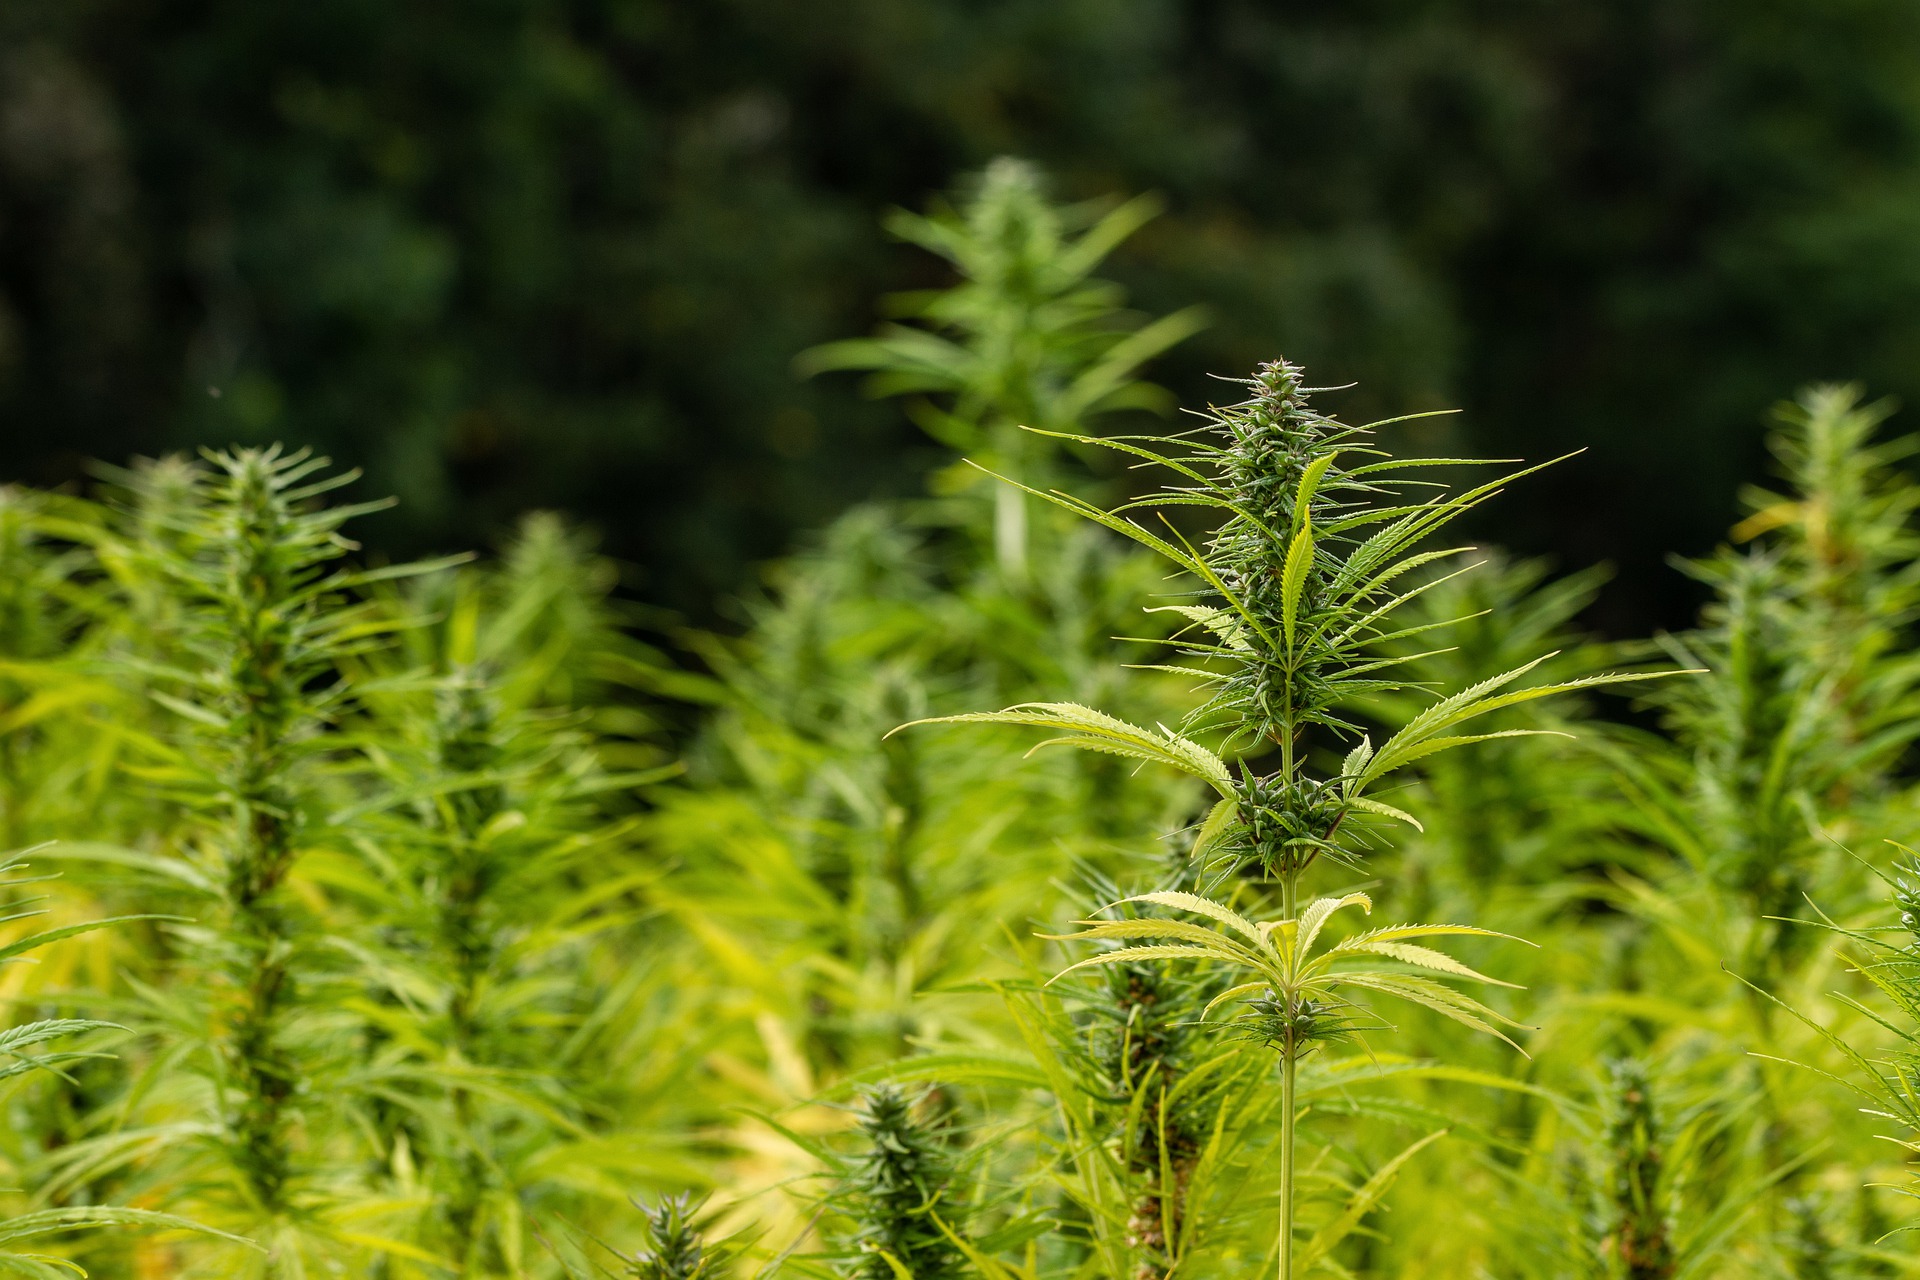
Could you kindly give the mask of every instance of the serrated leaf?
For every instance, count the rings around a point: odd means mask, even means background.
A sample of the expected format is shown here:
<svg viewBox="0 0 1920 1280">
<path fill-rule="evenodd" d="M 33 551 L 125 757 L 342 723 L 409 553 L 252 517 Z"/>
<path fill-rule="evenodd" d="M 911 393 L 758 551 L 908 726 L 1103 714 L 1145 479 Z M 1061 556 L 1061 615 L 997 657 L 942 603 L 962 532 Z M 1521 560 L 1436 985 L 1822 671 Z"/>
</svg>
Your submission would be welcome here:
<svg viewBox="0 0 1920 1280">
<path fill-rule="evenodd" d="M 1371 954 L 1397 960 L 1404 963 L 1486 983 L 1520 990 L 1517 984 L 1484 975 L 1442 952 L 1415 944 L 1400 942 L 1368 941 L 1337 949 L 1339 954 Z"/>
<path fill-rule="evenodd" d="M 1365 812 L 1369 812 L 1408 824 L 1418 831 L 1424 832 L 1424 825 L 1409 813 L 1381 802 L 1363 797 L 1351 797 L 1347 802 L 1352 808 Z"/>
<path fill-rule="evenodd" d="M 1214 930 L 1184 921 L 1157 919 L 1127 919 L 1129 920 L 1087 922 L 1089 927 L 1071 935 L 1042 935 L 1054 941 L 1166 939 L 1218 949 L 1222 956 L 1250 965 L 1259 963 L 1258 958 L 1243 945 Z"/>
<path fill-rule="evenodd" d="M 1065 730 L 1071 737 L 1052 740 L 1056 744 L 1100 750 L 1163 763 L 1204 780 L 1223 795 L 1233 795 L 1231 776 L 1224 762 L 1205 747 L 1170 731 L 1145 729 L 1079 703 L 1022 703 L 999 711 L 968 713 L 920 719 L 894 728 L 887 736 L 923 724 L 988 723 Z"/>
<path fill-rule="evenodd" d="M 1356 892 L 1337 898 L 1328 897 L 1317 899 L 1308 905 L 1301 913 L 1293 952 L 1296 957 L 1302 957 L 1309 953 L 1313 943 L 1326 922 L 1338 911 L 1352 905 L 1360 905 L 1368 915 L 1372 910 L 1372 900 L 1366 893 Z"/>
<path fill-rule="evenodd" d="M 1496 1022 L 1514 1027 L 1523 1025 L 1475 1000 L 1436 982 L 1413 975 L 1371 972 L 1344 971 L 1329 977 L 1329 985 L 1355 986 L 1395 996 L 1423 1006 L 1465 1026 L 1497 1037 L 1524 1054 L 1525 1050 L 1498 1028 Z"/>
<path fill-rule="evenodd" d="M 1347 755 L 1342 766 L 1342 777 L 1348 779 L 1357 778 L 1374 754 L 1370 735 L 1363 735 L 1361 739 Z"/>
<path fill-rule="evenodd" d="M 1223 905 L 1198 895 L 1181 891 L 1157 891 L 1122 899 L 1121 903 L 1147 902 L 1207 916 L 1229 926 L 1260 946 L 1267 945 L 1267 938 L 1254 923 Z"/>
<path fill-rule="evenodd" d="M 1291 655 L 1295 650 L 1296 622 L 1306 579 L 1312 564 L 1315 545 L 1310 523 L 1302 525 L 1294 535 L 1285 559 L 1282 576 L 1282 630 L 1287 653 Z"/>
<path fill-rule="evenodd" d="M 1203 860 L 1207 852 L 1232 826 L 1238 817 L 1237 800 L 1229 795 L 1217 801 L 1202 824 L 1189 851 L 1189 858 L 1197 862 Z"/>
<path fill-rule="evenodd" d="M 1048 986 L 1073 972 L 1086 968 L 1151 959 L 1220 959 L 1222 954 L 1219 948 L 1212 946 L 1154 944 L 1107 952 L 1084 959 L 1064 968 L 1049 981 Z"/>
<path fill-rule="evenodd" d="M 1316 458 L 1303 472 L 1295 497 L 1294 527 L 1296 532 L 1310 522 L 1310 505 L 1319 485 L 1338 456 L 1338 450 L 1332 450 Z"/>
<path fill-rule="evenodd" d="M 90 1226 L 114 1225 L 144 1227 L 156 1230 L 176 1230 L 212 1236 L 258 1250 L 262 1247 L 252 1240 L 210 1227 L 176 1215 L 147 1210 L 109 1206 L 71 1206 L 27 1213 L 0 1221 L 0 1243 Z"/>
</svg>

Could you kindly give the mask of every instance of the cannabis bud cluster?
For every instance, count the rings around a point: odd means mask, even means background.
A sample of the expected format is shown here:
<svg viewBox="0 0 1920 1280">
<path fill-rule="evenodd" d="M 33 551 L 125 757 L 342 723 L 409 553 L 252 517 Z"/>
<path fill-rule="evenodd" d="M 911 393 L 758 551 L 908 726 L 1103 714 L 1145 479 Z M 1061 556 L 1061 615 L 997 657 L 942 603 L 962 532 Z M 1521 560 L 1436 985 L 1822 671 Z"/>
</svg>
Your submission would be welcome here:
<svg viewBox="0 0 1920 1280">
<path fill-rule="evenodd" d="M 648 1247 L 635 1256 L 629 1273 L 633 1280 L 700 1280 L 714 1273 L 716 1259 L 707 1249 L 694 1221 L 701 1206 L 687 1195 L 666 1198 L 654 1205 L 643 1208 Z"/>
<path fill-rule="evenodd" d="M 865 1259 L 855 1274 L 865 1280 L 894 1280 L 903 1271 L 919 1280 L 943 1280 L 961 1275 L 961 1259 L 938 1219 L 954 1219 L 953 1160 L 940 1134 L 916 1115 L 916 1099 L 893 1085 L 879 1085 L 866 1092 L 859 1127 L 866 1144 L 847 1183 L 858 1228 L 853 1241 Z"/>
<path fill-rule="evenodd" d="M 1256 775 L 1249 770 L 1239 779 L 1238 822 L 1222 843 L 1222 852 L 1237 873 L 1256 873 L 1270 881 L 1302 871 L 1323 851 L 1338 851 L 1332 840 L 1350 810 L 1336 782 L 1326 782 L 1302 776 Z"/>
</svg>

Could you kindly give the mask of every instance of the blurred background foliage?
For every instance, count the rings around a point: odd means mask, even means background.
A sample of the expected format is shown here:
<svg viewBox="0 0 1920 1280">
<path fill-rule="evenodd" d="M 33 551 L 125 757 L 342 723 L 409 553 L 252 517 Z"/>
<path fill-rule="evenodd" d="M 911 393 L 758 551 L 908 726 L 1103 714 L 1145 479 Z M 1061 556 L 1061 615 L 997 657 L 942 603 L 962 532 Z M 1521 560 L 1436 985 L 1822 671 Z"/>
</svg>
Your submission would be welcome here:
<svg viewBox="0 0 1920 1280">
<path fill-rule="evenodd" d="M 1724 527 L 1738 481 L 1760 473 L 1759 414 L 1805 381 L 1849 376 L 1912 399 L 1920 364 L 1920 13 L 1898 0 L 1629 1 L 1611 4 L 1109 0 L 516 0 L 396 5 L 350 0 L 267 6 L 216 0 L 14 0 L 0 12 L 0 468 L 14 480 L 70 482 L 87 460 L 231 441 L 313 444 L 371 471 L 373 488 L 404 499 L 362 535 L 396 554 L 488 543 L 528 507 L 563 507 L 594 521 L 649 598 L 705 617 L 716 593 L 851 502 L 918 489 L 927 443 L 844 378 L 794 379 L 796 352 L 871 327 L 876 295 L 949 282 L 940 263 L 870 233 L 889 206 L 913 207 L 1002 152 L 1040 161 L 1070 197 L 1157 190 L 1170 211 L 1127 246 L 1109 273 L 1156 315 L 1204 302 L 1214 323 L 1160 371 L 1184 404 L 1205 401 L 1208 373 L 1235 373 L 1282 349 L 1332 382 L 1359 381 L 1346 413 L 1461 405 L 1460 442 L 1497 455 L 1592 450 L 1504 519 L 1516 550 L 1621 567 L 1594 616 L 1615 635 L 1686 621 L 1695 588 L 1658 568 L 1669 550 L 1705 552 Z"/>
</svg>

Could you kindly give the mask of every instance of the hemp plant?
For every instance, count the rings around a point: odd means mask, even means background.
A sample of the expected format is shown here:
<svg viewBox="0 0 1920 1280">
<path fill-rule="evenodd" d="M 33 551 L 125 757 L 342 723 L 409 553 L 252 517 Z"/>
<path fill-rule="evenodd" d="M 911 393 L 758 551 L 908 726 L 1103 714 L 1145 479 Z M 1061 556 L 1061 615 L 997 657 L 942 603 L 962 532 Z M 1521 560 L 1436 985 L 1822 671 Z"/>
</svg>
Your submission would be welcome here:
<svg viewBox="0 0 1920 1280">
<path fill-rule="evenodd" d="M 590 1280 L 593 1276 L 611 1280 L 716 1280 L 731 1273 L 742 1245 L 733 1239 L 708 1240 L 703 1221 L 705 1202 L 684 1194 L 664 1197 L 652 1204 L 633 1201 L 640 1214 L 645 1246 L 627 1255 L 596 1239 L 590 1240 L 600 1251 L 611 1255 L 619 1270 L 613 1271 L 596 1257 L 588 1257 L 577 1240 L 568 1240 L 563 1247 L 541 1237 L 569 1280 Z"/>
<path fill-rule="evenodd" d="M 1056 205 L 1039 170 L 1025 161 L 1000 156 L 980 176 L 975 194 L 960 211 L 938 205 L 926 216 L 898 210 L 886 222 L 893 235 L 950 261 L 963 280 L 951 289 L 893 295 L 885 301 L 893 314 L 918 324 L 889 323 L 874 337 L 829 343 L 803 354 L 798 367 L 807 374 L 838 370 L 870 370 L 867 390 L 874 396 L 913 395 L 911 415 L 935 439 L 959 451 L 1026 474 L 1054 468 L 1059 439 L 1022 432 L 1022 425 L 1070 433 L 1101 414 L 1128 409 L 1163 411 L 1171 405 L 1167 391 L 1137 378 L 1140 366 L 1204 327 L 1204 312 L 1195 306 L 1145 323 L 1121 309 L 1122 289 L 1091 274 L 1109 254 L 1160 211 L 1157 197 L 1139 196 L 1109 208 L 1098 202 Z M 994 495 L 993 543 L 1000 570 L 1015 581 L 1026 578 L 1029 537 L 1025 494 L 1002 486 Z M 944 407 L 924 397 L 942 395 Z"/>
<path fill-rule="evenodd" d="M 18 849 L 35 838 L 50 802 L 68 801 L 68 812 L 93 814 L 99 791 L 74 764 L 79 752 L 49 738 L 76 728 L 64 713 L 73 708 L 103 703 L 111 690 L 83 669 L 76 656 L 99 633 L 102 598 L 88 545 L 97 528 L 96 508 L 81 499 L 0 485 L 0 848 Z"/>
<path fill-rule="evenodd" d="M 269 1275 L 292 1275 L 379 1243 L 361 1232 L 350 1241 L 327 1224 L 325 1211 L 349 1189 L 339 1174 L 342 1141 L 352 1135 L 350 1079 L 342 1071 L 354 1021 L 336 972 L 341 964 L 313 902 L 292 883 L 305 857 L 326 838 L 319 816 L 341 748 L 333 729 L 354 707 L 342 665 L 380 644 L 393 627 L 356 595 L 369 582 L 405 576 L 428 565 L 358 572 L 340 563 L 353 546 L 339 531 L 348 520 L 385 503 L 325 505 L 318 500 L 356 478 L 353 472 L 328 474 L 327 460 L 273 448 L 210 452 L 190 477 L 193 493 L 170 509 L 177 526 L 150 544 L 145 571 L 164 580 L 178 605 L 179 633 L 146 673 L 154 700 L 174 715 L 178 730 L 149 745 L 155 761 L 144 772 L 185 815 L 171 852 L 118 856 L 119 866 L 142 871 L 195 922 L 180 927 L 185 972 L 147 990 L 152 1017 L 194 1049 L 186 1061 L 203 1116 L 148 1133 L 153 1149 L 212 1214 L 263 1239 Z"/>
<path fill-rule="evenodd" d="M 842 1183 L 842 1197 L 854 1226 L 851 1243 L 858 1259 L 845 1273 L 860 1280 L 890 1280 L 905 1273 L 919 1280 L 958 1280 L 964 1273 L 962 1256 L 948 1233 L 964 1218 L 954 1184 L 958 1181 L 944 1134 L 915 1112 L 919 1100 L 893 1085 L 883 1084 L 866 1089 L 858 1121 L 864 1149 L 849 1161 Z"/>
<path fill-rule="evenodd" d="M 1861 825 L 1894 834 L 1904 817 L 1883 808 L 1900 791 L 1900 766 L 1920 728 L 1920 661 L 1913 655 L 1912 620 L 1920 606 L 1920 543 L 1911 526 L 1920 490 L 1898 464 L 1920 448 L 1920 436 L 1879 437 L 1890 405 L 1862 402 L 1859 387 L 1813 387 L 1777 409 L 1768 444 L 1783 483 L 1778 491 L 1753 488 L 1742 496 L 1750 513 L 1731 533 L 1746 546 L 1681 566 L 1715 591 L 1695 632 L 1664 640 L 1675 659 L 1708 672 L 1662 699 L 1675 749 L 1623 756 L 1643 832 L 1679 855 L 1703 883 L 1739 906 L 1738 970 L 1768 988 L 1792 969 L 1805 934 L 1783 925 L 1813 886 L 1853 870 L 1835 842 L 1851 842 Z"/>
<path fill-rule="evenodd" d="M 1494 1216 L 1501 1226 L 1486 1273 L 1526 1280 L 1677 1280 L 1722 1272 L 1738 1249 L 1755 1247 L 1754 1210 L 1788 1170 L 1751 1168 L 1746 1156 L 1761 1116 L 1740 1082 L 1689 1063 L 1685 1072 L 1634 1056 L 1604 1062 L 1584 1100 L 1562 1095 L 1540 1117 L 1532 1137 L 1513 1159 L 1491 1164 L 1509 1188 Z"/>
<path fill-rule="evenodd" d="M 376 795 L 363 856 L 375 872 L 368 910 L 380 927 L 368 949 L 384 987 L 368 1028 L 374 1057 L 407 1085 L 410 1105 L 375 1118 L 385 1161 L 416 1160 L 435 1199 L 427 1241 L 459 1276 L 513 1274 L 520 1266 L 527 1206 L 555 1192 L 554 1151 L 587 1130 L 588 1028 L 609 1016 L 597 1007 L 607 994 L 587 956 L 598 935 L 630 921 L 621 900 L 646 877 L 620 868 L 626 824 L 598 812 L 599 798 L 659 779 L 661 773 L 617 774 L 604 769 L 578 715 L 513 705 L 492 673 L 471 661 L 472 629 L 454 636 L 450 672 L 376 701 L 380 741 L 369 743 L 366 755 L 387 788 Z M 593 1157 L 576 1155 L 571 1173 L 598 1169 Z"/>
<path fill-rule="evenodd" d="M 1301 1063 L 1324 1045 L 1386 1028 L 1360 1000 L 1389 995 L 1501 1039 L 1512 1020 L 1448 983 L 1499 983 L 1419 940 L 1445 935 L 1506 936 L 1462 924 L 1416 924 L 1378 928 L 1315 948 L 1336 912 L 1372 903 L 1360 892 L 1302 901 L 1302 880 L 1321 861 L 1357 868 L 1391 823 L 1420 824 L 1378 795 L 1389 778 L 1424 758 L 1474 742 L 1547 732 L 1524 728 L 1463 733 L 1462 728 L 1496 711 L 1554 694 L 1641 677 L 1608 673 L 1548 684 L 1523 683 L 1548 654 L 1434 701 L 1377 745 L 1350 713 L 1356 701 L 1403 688 L 1394 671 L 1409 655 L 1381 651 L 1445 622 L 1397 626 L 1394 612 L 1458 570 L 1445 565 L 1471 548 L 1420 549 L 1427 538 L 1528 470 L 1452 492 L 1423 478 L 1427 471 L 1459 460 L 1391 457 L 1369 441 L 1373 426 L 1351 427 L 1314 409 L 1298 367 L 1281 360 L 1255 370 L 1246 401 L 1210 412 L 1207 427 L 1169 442 L 1138 436 L 1072 439 L 1114 449 L 1173 473 L 1165 488 L 1112 509 L 1001 477 L 1024 491 L 1102 524 L 1161 555 L 1194 580 L 1188 602 L 1164 606 L 1190 623 L 1176 642 L 1190 662 L 1170 667 L 1203 682 L 1208 695 L 1180 728 L 1141 727 L 1074 703 L 1035 703 L 920 722 L 982 722 L 1037 727 L 1056 734 L 1044 741 L 1168 766 L 1204 781 L 1217 795 L 1191 850 L 1219 882 L 1251 880 L 1277 898 L 1278 918 L 1256 921 L 1213 897 L 1160 891 L 1123 900 L 1202 917 L 1214 927 L 1176 919 L 1093 919 L 1067 940 L 1129 941 L 1065 969 L 1156 960 L 1202 960 L 1240 976 L 1207 1007 L 1239 1006 L 1232 1031 L 1271 1048 L 1279 1060 L 1282 1093 L 1277 1257 L 1280 1280 L 1302 1273 L 1332 1246 L 1324 1236 L 1295 1248 L 1297 1079 Z M 1194 507 L 1221 521 L 1198 547 L 1167 516 Z M 1159 514 L 1159 530 L 1131 518 L 1144 510 Z M 1199 740 L 1212 737 L 1235 765 Z"/>
</svg>

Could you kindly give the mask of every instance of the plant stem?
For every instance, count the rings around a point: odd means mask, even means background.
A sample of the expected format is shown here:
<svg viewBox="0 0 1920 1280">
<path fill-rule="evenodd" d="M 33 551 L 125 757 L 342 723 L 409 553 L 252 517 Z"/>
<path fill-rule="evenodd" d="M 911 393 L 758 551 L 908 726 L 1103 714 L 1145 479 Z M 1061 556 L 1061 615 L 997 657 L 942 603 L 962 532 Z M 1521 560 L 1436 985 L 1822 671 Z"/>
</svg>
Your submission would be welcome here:
<svg viewBox="0 0 1920 1280">
<path fill-rule="evenodd" d="M 1281 1208 L 1278 1242 L 1278 1280 L 1291 1280 L 1294 1218 L 1295 1098 L 1297 1057 L 1291 1045 L 1283 1050 L 1282 1093 L 1281 1184 Z"/>
<path fill-rule="evenodd" d="M 1289 1031 L 1288 1039 L 1282 1046 L 1282 1073 L 1281 1208 L 1278 1244 L 1278 1280 L 1290 1280 L 1295 1205 L 1294 1176 L 1296 1138 L 1295 1092 L 1298 1055 L 1298 1047 Z M 1297 902 L 1298 870 L 1286 870 L 1281 877 L 1283 919 L 1297 919 Z M 1289 1022 L 1299 1013 L 1294 1006 L 1295 996 L 1289 992 L 1284 994 Z"/>
</svg>

